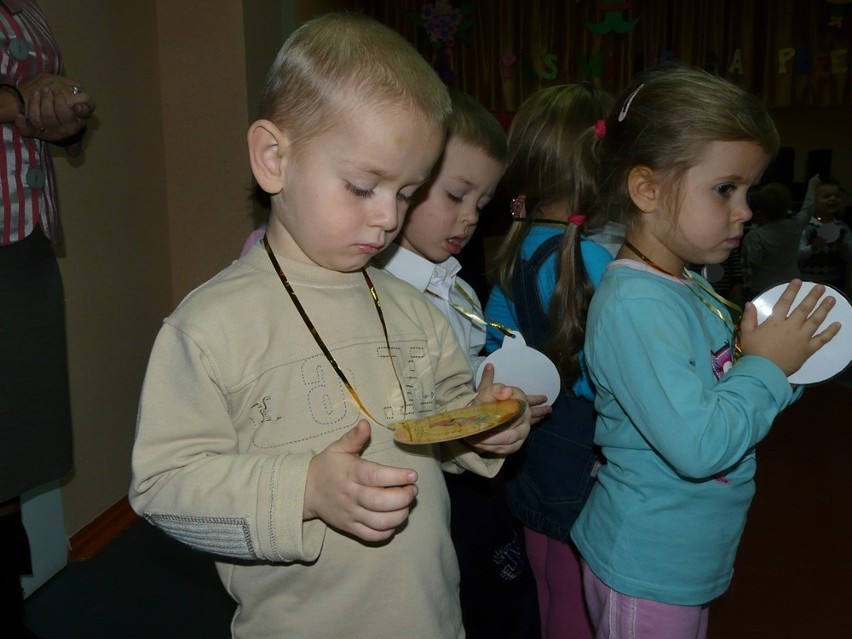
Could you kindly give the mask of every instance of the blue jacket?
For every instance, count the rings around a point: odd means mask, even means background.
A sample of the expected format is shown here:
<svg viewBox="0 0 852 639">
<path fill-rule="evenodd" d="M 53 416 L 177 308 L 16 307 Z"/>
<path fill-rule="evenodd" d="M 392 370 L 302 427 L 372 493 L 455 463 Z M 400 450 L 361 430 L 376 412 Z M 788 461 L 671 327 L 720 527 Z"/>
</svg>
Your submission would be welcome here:
<svg viewBox="0 0 852 639">
<path fill-rule="evenodd" d="M 509 505 L 513 514 L 527 527 L 559 540 L 568 541 L 571 527 L 586 500 L 594 482 L 593 471 L 598 460 L 593 443 L 595 416 L 592 400 L 593 394 L 587 376 L 583 371 L 570 391 L 563 390 L 553 405 L 553 413 L 533 428 L 521 451 L 507 460 L 503 473 Z M 538 226 L 532 228 L 522 248 L 520 265 L 513 279 L 513 304 L 497 286 L 491 293 L 486 312 L 489 318 L 520 331 L 529 345 L 541 350 L 549 335 L 548 310 L 556 280 L 556 264 L 563 231 L 552 227 Z M 581 246 L 585 266 L 593 283 L 597 283 L 611 257 L 605 249 L 592 242 L 583 240 Z M 490 329 L 485 349 L 495 350 L 502 341 L 502 335 L 494 329 Z"/>
</svg>

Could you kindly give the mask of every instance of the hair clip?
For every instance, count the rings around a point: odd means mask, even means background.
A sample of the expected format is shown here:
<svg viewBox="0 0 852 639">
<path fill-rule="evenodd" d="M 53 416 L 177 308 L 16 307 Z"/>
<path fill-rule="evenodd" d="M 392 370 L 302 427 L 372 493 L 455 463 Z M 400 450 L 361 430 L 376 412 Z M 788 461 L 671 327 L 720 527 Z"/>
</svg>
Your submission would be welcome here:
<svg viewBox="0 0 852 639">
<path fill-rule="evenodd" d="M 633 100 L 640 90 L 644 87 L 644 83 L 638 86 L 627 98 L 624 103 L 619 113 L 618 118 L 619 122 L 623 121 L 626 117 Z"/>
<path fill-rule="evenodd" d="M 568 223 L 578 226 L 582 226 L 585 222 L 588 217 L 584 214 L 574 214 L 568 217 Z"/>
<path fill-rule="evenodd" d="M 604 119 L 600 119 L 595 122 L 594 129 L 595 135 L 598 140 L 603 140 L 606 135 L 606 123 Z"/>
<path fill-rule="evenodd" d="M 518 195 L 513 198 L 511 202 L 511 206 L 510 210 L 513 218 L 518 219 L 522 219 L 526 217 L 526 211 L 525 207 L 526 195 Z"/>
</svg>

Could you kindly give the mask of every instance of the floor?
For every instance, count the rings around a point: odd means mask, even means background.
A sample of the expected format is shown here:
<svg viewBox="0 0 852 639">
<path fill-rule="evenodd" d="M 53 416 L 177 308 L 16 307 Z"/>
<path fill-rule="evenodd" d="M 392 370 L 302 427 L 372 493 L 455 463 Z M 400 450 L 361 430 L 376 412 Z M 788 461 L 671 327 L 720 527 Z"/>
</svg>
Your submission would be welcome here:
<svg viewBox="0 0 852 639">
<path fill-rule="evenodd" d="M 852 602 L 852 472 L 852 375 L 847 373 L 843 379 L 809 388 L 801 399 L 778 418 L 769 435 L 758 447 L 757 491 L 737 558 L 735 575 L 729 591 L 711 607 L 710 639 L 828 639 L 852 637 L 852 616 L 847 608 Z"/>
<path fill-rule="evenodd" d="M 759 449 L 758 489 L 738 555 L 736 574 L 728 592 L 711 606 L 710 639 L 828 639 L 852 637 L 852 616 L 843 611 L 852 603 L 852 513 L 852 430 L 849 417 L 852 406 L 852 372 L 841 379 L 813 387 L 780 417 Z M 90 560 L 70 565 L 27 600 L 28 624 L 43 639 L 228 639 L 233 603 L 224 593 L 210 561 L 167 538 L 139 520 Z"/>
<path fill-rule="evenodd" d="M 164 535 L 140 518 L 91 559 L 69 565 L 26 600 L 27 626 L 42 639 L 229 639 L 234 604 L 221 585 L 212 562 L 206 557 L 192 551 Z"/>
</svg>

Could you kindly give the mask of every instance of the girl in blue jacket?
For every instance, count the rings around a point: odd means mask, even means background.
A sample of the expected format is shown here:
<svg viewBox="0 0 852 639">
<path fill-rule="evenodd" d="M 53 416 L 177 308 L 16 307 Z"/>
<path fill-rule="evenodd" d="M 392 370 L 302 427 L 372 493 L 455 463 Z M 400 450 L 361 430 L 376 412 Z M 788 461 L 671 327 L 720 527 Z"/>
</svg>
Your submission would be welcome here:
<svg viewBox="0 0 852 639">
<path fill-rule="evenodd" d="M 582 362 L 585 317 L 591 295 L 611 257 L 606 249 L 583 236 L 594 194 L 590 184 L 576 181 L 569 168 L 572 147 L 583 130 L 603 119 L 614 101 L 611 95 L 586 83 L 555 86 L 539 90 L 522 104 L 509 131 L 509 161 L 502 185 L 514 196 L 512 213 L 514 221 L 495 257 L 498 284 L 492 289 L 485 311 L 490 320 L 520 331 L 526 343 L 546 353 L 557 364 L 563 388 L 553 405 L 553 412 L 534 427 L 520 453 L 509 459 L 503 474 L 510 509 L 523 525 L 526 550 L 535 576 L 542 627 L 542 639 L 587 639 L 593 635 L 584 605 L 579 557 L 570 540 L 570 529 L 591 489 L 598 460 L 593 441 L 595 421 L 592 390 Z M 503 334 L 489 326 L 485 349 L 490 352 L 501 346 Z"/>
</svg>

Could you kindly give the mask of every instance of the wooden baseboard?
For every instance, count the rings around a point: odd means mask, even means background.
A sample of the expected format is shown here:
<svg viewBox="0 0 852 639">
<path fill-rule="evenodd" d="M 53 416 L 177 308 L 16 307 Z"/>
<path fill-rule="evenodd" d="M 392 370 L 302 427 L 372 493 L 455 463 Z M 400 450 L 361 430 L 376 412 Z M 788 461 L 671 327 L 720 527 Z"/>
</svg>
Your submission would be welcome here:
<svg viewBox="0 0 852 639">
<path fill-rule="evenodd" d="M 135 521 L 138 517 L 131 507 L 127 498 L 125 496 L 70 538 L 69 560 L 73 562 L 85 561 L 91 558 L 120 533 Z"/>
</svg>

